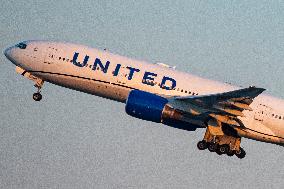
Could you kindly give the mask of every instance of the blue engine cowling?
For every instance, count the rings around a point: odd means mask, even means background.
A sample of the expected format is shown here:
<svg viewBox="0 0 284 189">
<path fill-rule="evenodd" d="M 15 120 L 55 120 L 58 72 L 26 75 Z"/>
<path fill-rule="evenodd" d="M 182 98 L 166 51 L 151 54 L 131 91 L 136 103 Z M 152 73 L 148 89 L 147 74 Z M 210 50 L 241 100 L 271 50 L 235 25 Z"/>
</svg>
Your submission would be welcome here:
<svg viewBox="0 0 284 189">
<path fill-rule="evenodd" d="M 167 99 L 157 95 L 150 93 L 142 91 L 136 90 L 132 90 L 129 94 L 126 104 L 126 113 L 134 117 L 141 119 L 155 122 L 159 123 L 161 122 L 162 112 L 165 106 L 168 102 L 168 100 Z"/>
<path fill-rule="evenodd" d="M 168 101 L 166 98 L 150 93 L 138 90 L 132 90 L 129 94 L 126 104 L 126 113 L 130 115 L 131 116 L 141 119 L 158 123 L 162 123 L 169 126 L 190 131 L 196 130 L 196 128 L 200 126 L 194 125 L 182 120 L 183 115 L 182 114 L 182 113 L 175 110 L 167 105 Z"/>
</svg>

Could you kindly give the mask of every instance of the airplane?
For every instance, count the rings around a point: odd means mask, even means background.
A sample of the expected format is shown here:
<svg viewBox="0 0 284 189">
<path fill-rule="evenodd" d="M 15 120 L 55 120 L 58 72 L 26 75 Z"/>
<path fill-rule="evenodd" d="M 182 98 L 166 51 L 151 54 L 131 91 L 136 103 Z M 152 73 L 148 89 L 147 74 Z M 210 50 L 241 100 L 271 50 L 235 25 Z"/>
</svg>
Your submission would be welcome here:
<svg viewBox="0 0 284 189">
<path fill-rule="evenodd" d="M 204 138 L 197 143 L 198 150 L 207 149 L 211 152 L 215 152 L 219 155 L 225 154 L 229 156 L 236 156 L 241 159 L 246 156 L 246 152 L 241 146 L 241 138 L 246 138 L 268 143 L 284 146 L 284 100 L 263 94 L 265 89 L 253 86 L 242 88 L 225 83 L 206 79 L 176 70 L 176 68 L 163 63 L 150 63 L 125 57 L 112 53 L 105 49 L 101 50 L 81 45 L 64 42 L 37 40 L 29 40 L 18 43 L 4 50 L 4 54 L 16 67 L 16 72 L 33 81 L 37 90 L 33 95 L 34 101 L 40 101 L 42 97 L 41 92 L 44 82 L 49 82 L 64 87 L 120 102 L 125 103 L 125 110 L 128 115 L 144 120 L 163 124 L 172 127 L 189 131 L 194 131 L 199 128 L 205 128 Z"/>
</svg>

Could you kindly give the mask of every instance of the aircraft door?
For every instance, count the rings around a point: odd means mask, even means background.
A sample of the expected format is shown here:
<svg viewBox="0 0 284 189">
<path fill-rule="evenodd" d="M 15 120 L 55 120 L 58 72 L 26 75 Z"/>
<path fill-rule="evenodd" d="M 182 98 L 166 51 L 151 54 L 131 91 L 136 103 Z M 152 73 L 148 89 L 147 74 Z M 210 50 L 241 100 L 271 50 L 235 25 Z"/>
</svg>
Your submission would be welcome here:
<svg viewBox="0 0 284 189">
<path fill-rule="evenodd" d="M 45 64 L 48 65 L 54 64 L 55 62 L 56 56 L 57 58 L 58 49 L 57 49 L 53 47 L 49 47 L 46 49 L 46 53 L 44 61 Z"/>
<path fill-rule="evenodd" d="M 126 85 L 126 84 L 128 81 L 129 73 L 129 69 L 125 68 L 127 67 L 121 66 L 120 70 L 120 74 L 119 72 L 117 79 L 116 77 L 117 81 L 117 83 L 118 83 L 122 85 Z"/>
<path fill-rule="evenodd" d="M 254 119 L 259 121 L 263 122 L 264 118 L 269 116 L 271 112 L 271 108 L 265 105 L 261 104 L 260 103 L 257 107 L 257 111 L 255 112 Z"/>
</svg>

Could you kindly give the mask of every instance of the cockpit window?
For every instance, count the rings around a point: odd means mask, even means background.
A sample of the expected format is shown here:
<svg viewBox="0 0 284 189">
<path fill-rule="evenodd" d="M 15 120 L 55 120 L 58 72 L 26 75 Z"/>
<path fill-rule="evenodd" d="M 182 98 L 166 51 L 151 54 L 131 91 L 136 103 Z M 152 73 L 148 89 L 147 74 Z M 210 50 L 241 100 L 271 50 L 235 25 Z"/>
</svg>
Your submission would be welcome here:
<svg viewBox="0 0 284 189">
<path fill-rule="evenodd" d="M 18 43 L 20 44 L 15 45 L 21 49 L 26 49 L 27 45 L 23 43 Z"/>
</svg>

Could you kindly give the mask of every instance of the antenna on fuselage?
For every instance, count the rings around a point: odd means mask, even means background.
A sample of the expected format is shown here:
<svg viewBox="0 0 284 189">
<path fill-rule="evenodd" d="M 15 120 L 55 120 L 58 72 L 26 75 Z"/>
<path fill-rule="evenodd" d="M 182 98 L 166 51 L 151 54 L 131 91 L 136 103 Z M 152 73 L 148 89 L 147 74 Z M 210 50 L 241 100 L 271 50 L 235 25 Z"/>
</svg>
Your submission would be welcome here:
<svg viewBox="0 0 284 189">
<path fill-rule="evenodd" d="M 175 70 L 176 68 L 176 66 L 171 66 L 161 62 L 156 62 L 155 64 L 159 65 L 160 66 L 167 67 L 165 68 L 170 68 Z"/>
</svg>

